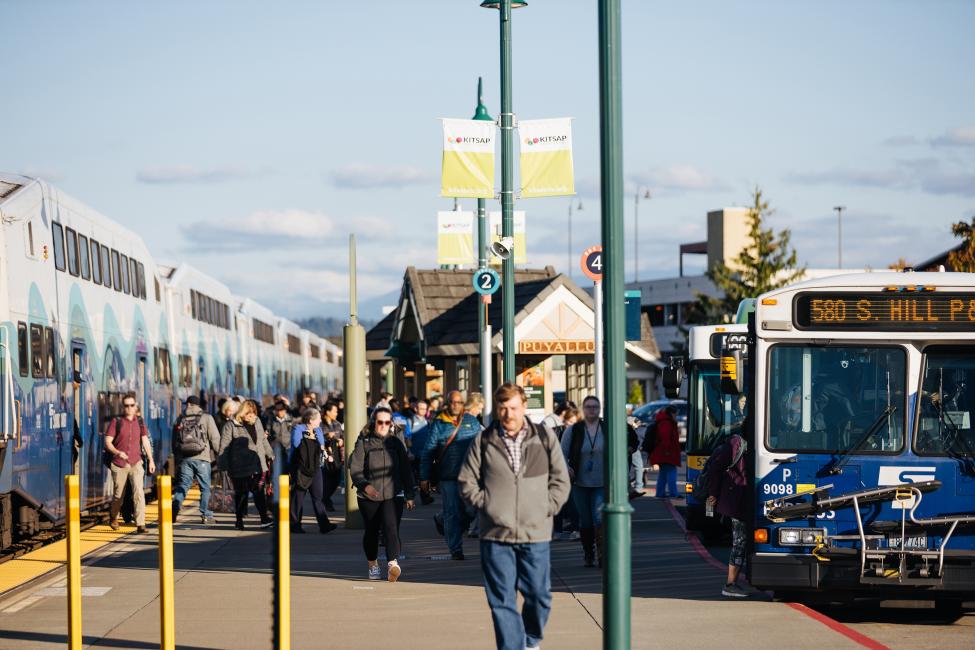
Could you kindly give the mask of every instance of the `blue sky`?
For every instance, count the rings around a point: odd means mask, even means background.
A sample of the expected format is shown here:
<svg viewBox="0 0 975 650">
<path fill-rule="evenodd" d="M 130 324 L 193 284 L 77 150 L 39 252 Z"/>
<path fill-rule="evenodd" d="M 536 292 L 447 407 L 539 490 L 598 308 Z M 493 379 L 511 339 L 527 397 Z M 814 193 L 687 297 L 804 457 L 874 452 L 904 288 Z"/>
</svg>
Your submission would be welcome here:
<svg viewBox="0 0 975 650">
<path fill-rule="evenodd" d="M 453 201 L 439 197 L 440 136 L 437 118 L 472 116 L 478 74 L 485 78 L 485 100 L 496 117 L 499 99 L 497 14 L 470 0 L 323 2 L 37 2 L 0 0 L 0 54 L 4 65 L 4 133 L 0 146 L 0 170 L 45 176 L 65 191 L 142 234 L 158 260 L 191 262 L 245 294 L 291 316 L 340 313 L 347 296 L 346 251 L 349 232 L 359 236 L 360 300 L 396 291 L 406 265 L 434 266 L 436 211 L 450 209 Z M 773 227 L 791 229 L 801 262 L 818 268 L 836 264 L 836 204 L 844 204 L 844 266 L 883 267 L 901 257 L 917 262 L 951 246 L 950 223 L 975 216 L 975 85 L 973 81 L 975 2 L 666 2 L 623 0 L 623 75 L 627 234 L 632 237 L 634 191 L 646 184 L 654 197 L 640 203 L 640 274 L 642 278 L 676 275 L 678 243 L 704 239 L 706 211 L 749 202 L 750 189 L 759 185 L 774 207 Z M 572 217 L 576 252 L 598 241 L 598 84 L 596 0 L 534 0 L 514 14 L 514 110 L 521 119 L 574 116 L 575 168 L 583 209 Z M 527 214 L 530 262 L 566 270 L 568 197 L 518 201 Z M 632 239 L 627 240 L 626 278 L 632 278 Z"/>
</svg>

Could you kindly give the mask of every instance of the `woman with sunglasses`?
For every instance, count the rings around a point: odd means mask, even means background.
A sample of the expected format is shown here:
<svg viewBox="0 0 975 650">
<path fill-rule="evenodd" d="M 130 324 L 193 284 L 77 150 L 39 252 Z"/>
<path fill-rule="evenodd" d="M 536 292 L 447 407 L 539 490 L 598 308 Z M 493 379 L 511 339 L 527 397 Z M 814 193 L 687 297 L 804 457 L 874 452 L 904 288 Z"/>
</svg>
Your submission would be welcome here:
<svg viewBox="0 0 975 650">
<path fill-rule="evenodd" d="M 351 480 L 358 492 L 358 505 L 364 524 L 363 547 L 368 564 L 368 578 L 375 581 L 381 578 L 380 568 L 377 562 L 380 530 L 384 532 L 388 566 L 387 578 L 391 582 L 395 582 L 402 572 L 397 560 L 400 555 L 400 542 L 397 523 L 403 508 L 413 509 L 414 486 L 412 473 L 405 446 L 392 432 L 392 411 L 384 406 L 379 406 L 374 410 L 371 423 L 360 435 L 348 460 Z M 406 499 L 396 497 L 401 493 Z"/>
</svg>

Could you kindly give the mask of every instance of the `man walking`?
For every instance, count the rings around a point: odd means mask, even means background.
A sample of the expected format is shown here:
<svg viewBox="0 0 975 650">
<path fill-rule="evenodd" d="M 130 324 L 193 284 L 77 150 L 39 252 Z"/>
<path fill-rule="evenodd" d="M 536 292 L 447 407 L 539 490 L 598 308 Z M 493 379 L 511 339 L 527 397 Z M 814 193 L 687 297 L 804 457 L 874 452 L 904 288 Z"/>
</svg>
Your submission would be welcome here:
<svg viewBox="0 0 975 650">
<path fill-rule="evenodd" d="M 526 419 L 526 397 L 522 387 L 506 382 L 496 390 L 494 397 L 497 418 L 472 443 L 458 480 L 463 499 L 480 512 L 480 549 L 486 595 L 492 614 L 498 650 L 517 650 L 538 648 L 551 610 L 550 550 L 553 516 L 569 499 L 570 485 L 564 457 L 555 435 Z M 524 598 L 522 612 L 518 614 L 516 588 Z"/>
<path fill-rule="evenodd" d="M 464 560 L 463 547 L 463 536 L 472 518 L 459 493 L 457 478 L 471 443 L 481 429 L 481 423 L 472 415 L 464 413 L 465 399 L 459 390 L 448 392 L 445 410 L 428 427 L 430 431 L 420 456 L 420 486 L 422 494 L 428 493 L 433 461 L 437 460 L 439 475 L 439 484 L 442 497 L 442 514 L 445 538 L 453 560 Z"/>
<path fill-rule="evenodd" d="M 134 505 L 134 515 L 138 533 L 145 533 L 145 514 L 144 469 L 142 458 L 142 451 L 147 456 L 150 475 L 156 471 L 148 432 L 141 417 L 137 417 L 137 403 L 133 395 L 126 395 L 123 399 L 124 416 L 113 419 L 108 428 L 105 439 L 105 448 L 112 458 L 110 468 L 113 481 L 113 498 L 110 510 L 110 527 L 114 530 L 119 530 L 118 515 L 120 510 L 126 482 L 130 482 Z"/>
<path fill-rule="evenodd" d="M 273 405 L 265 427 L 269 440 L 275 448 L 276 455 L 280 454 L 280 458 L 287 459 L 290 455 L 292 430 L 294 426 L 294 420 L 289 411 L 287 404 L 283 401 L 277 401 Z"/>
<path fill-rule="evenodd" d="M 191 396 L 187 398 L 184 412 L 175 423 L 172 436 L 172 447 L 177 465 L 176 486 L 172 496 L 173 522 L 177 518 L 183 502 L 194 479 L 198 482 L 201 494 L 199 507 L 202 524 L 213 524 L 213 514 L 209 507 L 211 488 L 211 463 L 215 458 L 220 442 L 220 435 L 212 416 L 203 412 L 198 396 Z"/>
</svg>

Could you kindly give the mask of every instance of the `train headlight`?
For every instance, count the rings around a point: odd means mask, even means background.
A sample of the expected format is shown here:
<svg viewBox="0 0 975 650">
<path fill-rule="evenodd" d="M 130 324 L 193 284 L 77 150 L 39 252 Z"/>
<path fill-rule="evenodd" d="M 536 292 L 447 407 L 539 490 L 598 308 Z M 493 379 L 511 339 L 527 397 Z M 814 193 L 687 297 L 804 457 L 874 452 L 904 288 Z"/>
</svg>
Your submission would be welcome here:
<svg viewBox="0 0 975 650">
<path fill-rule="evenodd" d="M 826 533 L 825 529 L 819 528 L 778 528 L 778 541 L 780 545 L 787 546 L 814 546 L 822 542 L 826 538 Z"/>
</svg>

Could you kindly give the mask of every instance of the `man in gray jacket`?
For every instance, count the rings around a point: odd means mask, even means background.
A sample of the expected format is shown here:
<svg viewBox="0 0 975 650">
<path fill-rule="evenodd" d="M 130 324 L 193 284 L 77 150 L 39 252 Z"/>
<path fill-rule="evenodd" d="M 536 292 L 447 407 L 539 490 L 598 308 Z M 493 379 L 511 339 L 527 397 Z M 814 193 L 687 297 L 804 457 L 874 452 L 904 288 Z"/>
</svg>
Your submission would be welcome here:
<svg viewBox="0 0 975 650">
<path fill-rule="evenodd" d="M 564 457 L 554 434 L 526 419 L 526 397 L 522 387 L 506 382 L 496 390 L 494 397 L 497 417 L 490 427 L 478 435 L 472 443 L 458 478 L 461 497 L 480 512 L 480 549 L 486 596 L 491 609 L 498 650 L 519 650 L 538 647 L 551 609 L 550 564 L 550 543 L 554 516 L 569 499 L 570 483 Z M 516 588 L 521 591 L 524 601 L 522 612 L 517 611 Z"/>
<path fill-rule="evenodd" d="M 173 520 L 175 521 L 187 492 L 195 478 L 200 488 L 201 495 L 199 508 L 202 524 L 213 524 L 213 514 L 209 507 L 211 487 L 211 463 L 214 459 L 220 443 L 220 436 L 213 417 L 201 410 L 199 398 L 194 395 L 187 398 L 184 413 L 178 419 L 174 426 L 172 438 L 172 448 L 177 464 L 176 484 L 173 494 Z"/>
</svg>

